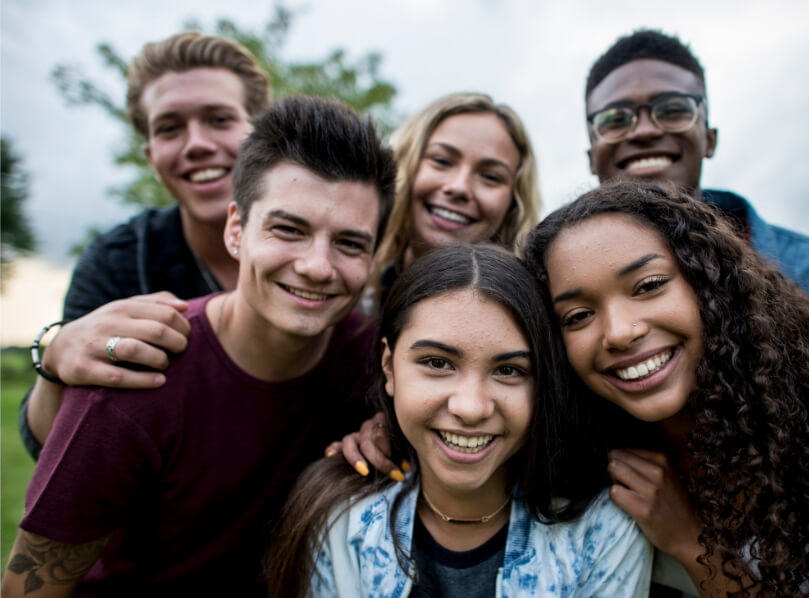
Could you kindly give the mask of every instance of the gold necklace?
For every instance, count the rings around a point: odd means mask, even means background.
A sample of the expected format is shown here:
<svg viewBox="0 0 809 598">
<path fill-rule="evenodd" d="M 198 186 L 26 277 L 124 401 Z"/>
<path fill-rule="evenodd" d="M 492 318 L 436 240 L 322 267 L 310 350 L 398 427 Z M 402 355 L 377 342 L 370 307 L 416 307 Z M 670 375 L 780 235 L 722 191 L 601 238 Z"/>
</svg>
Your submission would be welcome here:
<svg viewBox="0 0 809 598">
<path fill-rule="evenodd" d="M 450 523 L 472 524 L 477 523 L 486 523 L 499 513 L 511 502 L 512 498 L 511 494 L 507 497 L 506 501 L 493 512 L 478 518 L 469 519 L 452 517 L 445 514 L 438 510 L 429 499 L 423 489 L 421 493 L 428 507 L 444 521 Z"/>
</svg>

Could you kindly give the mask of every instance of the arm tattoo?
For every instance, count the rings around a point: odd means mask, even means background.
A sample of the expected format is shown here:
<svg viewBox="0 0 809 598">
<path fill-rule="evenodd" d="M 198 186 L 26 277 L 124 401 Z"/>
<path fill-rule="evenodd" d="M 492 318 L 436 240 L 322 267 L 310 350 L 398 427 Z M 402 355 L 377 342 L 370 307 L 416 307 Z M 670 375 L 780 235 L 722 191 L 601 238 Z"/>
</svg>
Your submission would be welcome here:
<svg viewBox="0 0 809 598">
<path fill-rule="evenodd" d="M 34 592 L 45 584 L 69 584 L 77 582 L 99 558 L 110 536 L 82 544 L 64 544 L 20 530 L 14 548 L 14 554 L 8 565 L 8 569 L 18 575 L 27 574 L 24 584 L 24 594 Z"/>
</svg>

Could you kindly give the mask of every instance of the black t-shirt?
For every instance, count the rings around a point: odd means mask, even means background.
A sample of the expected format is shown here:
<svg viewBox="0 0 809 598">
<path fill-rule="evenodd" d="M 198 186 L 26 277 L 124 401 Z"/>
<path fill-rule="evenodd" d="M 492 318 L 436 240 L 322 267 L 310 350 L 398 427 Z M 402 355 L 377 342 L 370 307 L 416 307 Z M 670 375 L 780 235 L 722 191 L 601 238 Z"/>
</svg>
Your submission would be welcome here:
<svg viewBox="0 0 809 598">
<path fill-rule="evenodd" d="M 414 527 L 413 554 L 417 569 L 417 579 L 409 598 L 490 598 L 496 595 L 497 572 L 503 563 L 509 524 L 504 525 L 494 536 L 480 546 L 468 551 L 457 552 L 449 550 L 437 543 L 417 516 Z"/>
</svg>

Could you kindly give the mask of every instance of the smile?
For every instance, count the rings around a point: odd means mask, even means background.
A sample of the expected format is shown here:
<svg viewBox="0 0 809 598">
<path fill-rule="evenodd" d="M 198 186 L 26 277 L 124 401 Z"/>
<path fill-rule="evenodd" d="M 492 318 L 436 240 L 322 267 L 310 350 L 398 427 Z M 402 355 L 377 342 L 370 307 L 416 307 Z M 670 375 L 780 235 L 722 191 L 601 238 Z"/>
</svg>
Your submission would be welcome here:
<svg viewBox="0 0 809 598">
<path fill-rule="evenodd" d="M 638 380 L 650 376 L 661 369 L 671 358 L 674 353 L 674 349 L 669 349 L 627 368 L 618 369 L 614 370 L 616 376 L 622 380 Z"/>
<path fill-rule="evenodd" d="M 459 435 L 439 430 L 438 433 L 445 444 L 456 451 L 469 454 L 479 452 L 486 448 L 492 441 L 494 435 L 468 436 Z"/>
<path fill-rule="evenodd" d="M 227 168 L 217 167 L 215 168 L 207 168 L 190 172 L 186 176 L 187 179 L 195 183 L 204 183 L 224 177 L 229 172 Z"/>
<path fill-rule="evenodd" d="M 651 156 L 638 159 L 632 159 L 624 165 L 624 169 L 628 172 L 643 170 L 660 169 L 666 168 L 671 165 L 673 161 L 671 157 L 667 156 Z"/>
<path fill-rule="evenodd" d="M 278 283 L 280 287 L 292 295 L 305 299 L 315 301 L 324 301 L 330 298 L 330 295 L 326 294 L 313 292 L 288 286 L 281 283 Z"/>
<path fill-rule="evenodd" d="M 427 206 L 428 211 L 432 214 L 448 221 L 464 225 L 472 224 L 473 220 L 472 219 L 459 213 L 443 208 L 435 206 Z"/>
</svg>

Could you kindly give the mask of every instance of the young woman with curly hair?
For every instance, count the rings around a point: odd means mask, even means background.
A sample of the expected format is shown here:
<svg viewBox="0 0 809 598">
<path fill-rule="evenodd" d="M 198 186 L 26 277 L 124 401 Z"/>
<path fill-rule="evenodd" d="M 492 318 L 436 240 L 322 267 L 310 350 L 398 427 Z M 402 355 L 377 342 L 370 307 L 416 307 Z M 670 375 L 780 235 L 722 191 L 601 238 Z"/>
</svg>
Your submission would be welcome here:
<svg viewBox="0 0 809 598">
<path fill-rule="evenodd" d="M 397 458 L 408 458 L 416 466 L 401 485 L 384 476 L 358 477 L 342 458 L 323 459 L 304 471 L 289 499 L 267 563 L 271 598 L 313 596 L 426 598 L 430 596 L 499 597 L 640 597 L 648 595 L 652 548 L 633 519 L 611 502 L 595 463 L 570 460 L 557 431 L 579 415 L 561 375 L 566 369 L 561 343 L 550 334 L 551 313 L 542 304 L 536 281 L 517 258 L 492 245 L 455 245 L 437 249 L 412 263 L 395 282 L 380 319 L 378 362 L 380 366 L 375 403 L 391 423 L 383 429 Z M 558 501 L 559 477 L 554 468 L 565 468 L 565 501 Z"/>
<path fill-rule="evenodd" d="M 577 373 L 581 404 L 602 411 L 595 420 L 609 436 L 608 472 L 613 482 L 610 492 L 613 501 L 634 517 L 655 546 L 682 564 L 701 595 L 792 596 L 809 593 L 809 297 L 751 250 L 714 209 L 679 192 L 625 181 L 595 189 L 547 217 L 529 236 L 525 252 L 528 266 L 542 282 L 572 369 Z"/>
</svg>

